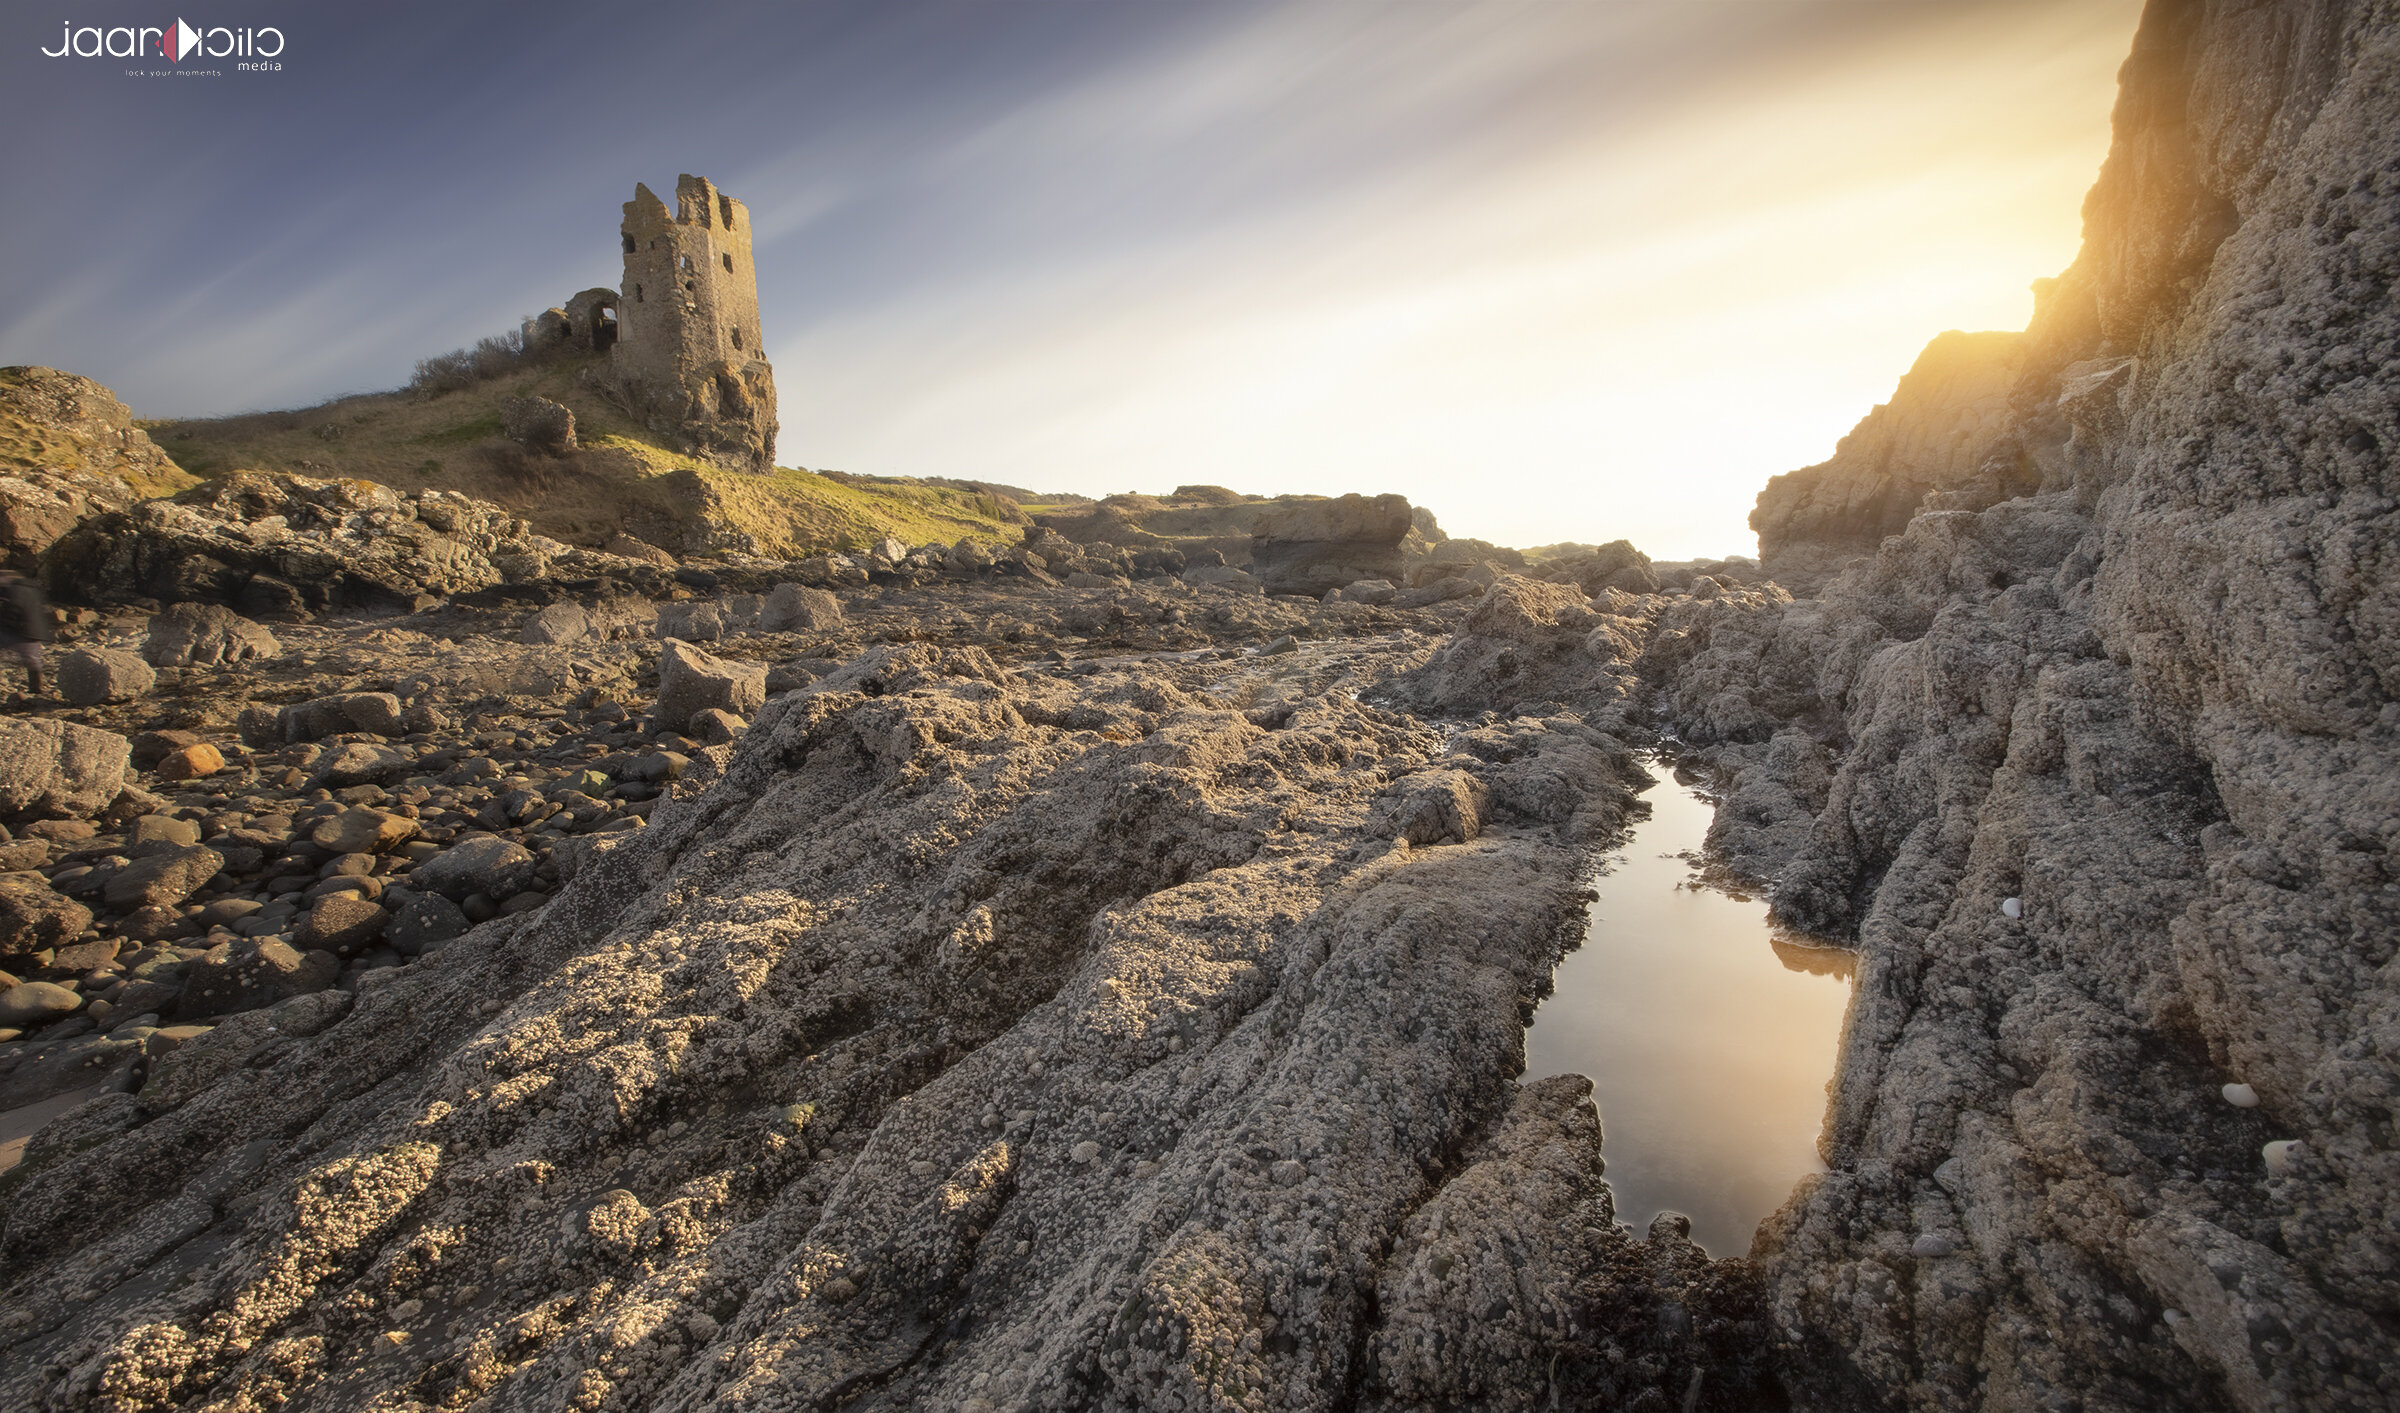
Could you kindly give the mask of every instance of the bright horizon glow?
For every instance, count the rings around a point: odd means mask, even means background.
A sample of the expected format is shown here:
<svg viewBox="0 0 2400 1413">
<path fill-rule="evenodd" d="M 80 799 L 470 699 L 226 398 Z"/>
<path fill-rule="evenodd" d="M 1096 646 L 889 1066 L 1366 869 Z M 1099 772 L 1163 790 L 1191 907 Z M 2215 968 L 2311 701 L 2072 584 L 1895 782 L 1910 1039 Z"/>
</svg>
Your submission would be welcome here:
<svg viewBox="0 0 2400 1413">
<path fill-rule="evenodd" d="M 0 156 L 0 181 L 73 218 L 29 223 L 0 280 L 0 363 L 39 362 L 96 377 L 148 419 L 297 406 L 405 381 L 410 365 L 617 277 L 617 203 L 684 170 L 709 177 L 752 209 L 766 351 L 777 371 L 783 464 L 883 474 L 972 478 L 1095 496 L 1206 481 L 1258 493 L 1401 492 L 1458 534 L 1518 545 L 1628 538 L 1659 559 L 1755 552 L 1745 516 L 1767 477 L 1823 459 L 1941 331 L 2022 328 L 2033 282 L 2070 262 L 2139 0 L 1702 0 L 1642 5 L 1593 0 L 1211 0 L 1155 6 L 941 0 L 696 4 L 669 34 L 640 24 L 650 72 L 712 74 L 626 124 L 589 76 L 638 71 L 595 38 L 554 53 L 557 36 L 624 33 L 648 12 L 623 2 L 342 12 L 257 0 L 308 34 L 275 82 L 143 84 L 0 53 L 0 119 L 37 136 Z M 182 155 L 173 179 L 131 182 L 87 151 L 154 151 L 171 137 Z"/>
<path fill-rule="evenodd" d="M 2069 37 L 2002 13 L 1837 54 L 1789 56 L 1682 96 L 1630 130 L 1572 133 L 1483 169 L 1327 199 L 1294 220 L 1201 234 L 1122 266 L 1058 270 L 1042 281 L 963 281 L 773 340 L 790 460 L 880 474 L 955 475 L 1096 495 L 1210 481 L 1257 493 L 1398 492 L 1433 509 L 1448 532 L 1517 545 L 1629 538 L 1659 559 L 1756 553 L 1745 517 L 1767 477 L 1821 460 L 1944 329 L 2021 329 L 2031 315 L 2030 283 L 2069 264 L 2079 243 L 2079 206 L 2105 152 L 2115 73 L 2137 15 L 2131 3 L 2080 7 Z M 1196 65 L 1152 75 L 1144 90 L 1174 96 L 1224 82 L 1220 68 Z"/>
</svg>

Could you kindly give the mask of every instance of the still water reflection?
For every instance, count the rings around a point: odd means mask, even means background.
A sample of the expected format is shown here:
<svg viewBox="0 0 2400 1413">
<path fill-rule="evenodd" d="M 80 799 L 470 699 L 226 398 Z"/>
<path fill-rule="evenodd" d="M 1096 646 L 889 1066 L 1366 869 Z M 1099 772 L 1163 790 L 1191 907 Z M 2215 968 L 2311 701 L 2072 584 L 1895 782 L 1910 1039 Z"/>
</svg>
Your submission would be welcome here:
<svg viewBox="0 0 2400 1413">
<path fill-rule="evenodd" d="M 1701 885 L 1693 870 L 1713 812 L 1706 801 L 1670 778 L 1644 794 L 1654 813 L 1606 863 L 1586 943 L 1563 961 L 1527 1035 L 1529 1079 L 1570 1072 L 1590 1076 L 1604 1127 L 1604 1154 L 1620 1220 L 1642 1229 L 1661 1208 L 1690 1215 L 1695 1239 L 1718 1256 L 1746 1252 L 1758 1222 L 1781 1205 L 1801 1175 L 1824 1170 L 1815 1150 L 1851 983 L 1851 955 L 1776 936 L 1764 906 Z"/>
</svg>

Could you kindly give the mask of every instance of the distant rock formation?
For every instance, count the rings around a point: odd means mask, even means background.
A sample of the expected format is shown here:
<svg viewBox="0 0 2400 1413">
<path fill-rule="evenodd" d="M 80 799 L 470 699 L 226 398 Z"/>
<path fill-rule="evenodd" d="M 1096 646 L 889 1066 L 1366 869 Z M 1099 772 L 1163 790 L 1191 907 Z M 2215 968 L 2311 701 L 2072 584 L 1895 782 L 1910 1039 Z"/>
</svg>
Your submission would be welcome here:
<svg viewBox="0 0 2400 1413">
<path fill-rule="evenodd" d="M 1325 500 L 1289 499 L 1261 510 L 1252 533 L 1250 572 L 1271 592 L 1318 595 L 1363 579 L 1398 580 L 1404 577 L 1407 563 L 1401 547 L 1414 525 L 1412 508 L 1406 499 L 1393 493 L 1371 497 L 1349 494 Z"/>
</svg>

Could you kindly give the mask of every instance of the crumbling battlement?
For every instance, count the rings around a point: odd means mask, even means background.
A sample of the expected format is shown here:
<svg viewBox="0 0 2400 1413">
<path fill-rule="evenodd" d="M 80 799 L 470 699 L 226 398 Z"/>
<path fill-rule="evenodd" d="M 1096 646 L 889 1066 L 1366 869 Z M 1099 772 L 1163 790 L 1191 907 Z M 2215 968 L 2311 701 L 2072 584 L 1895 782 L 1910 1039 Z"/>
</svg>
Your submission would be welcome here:
<svg viewBox="0 0 2400 1413">
<path fill-rule="evenodd" d="M 608 353 L 608 365 L 589 373 L 652 430 L 674 437 L 689 450 L 760 472 L 772 468 L 776 427 L 773 373 L 762 352 L 748 209 L 701 177 L 680 175 L 674 212 L 643 183 L 625 206 L 620 236 L 625 270 L 620 290 L 589 289 L 526 324 L 528 347 Z"/>
</svg>

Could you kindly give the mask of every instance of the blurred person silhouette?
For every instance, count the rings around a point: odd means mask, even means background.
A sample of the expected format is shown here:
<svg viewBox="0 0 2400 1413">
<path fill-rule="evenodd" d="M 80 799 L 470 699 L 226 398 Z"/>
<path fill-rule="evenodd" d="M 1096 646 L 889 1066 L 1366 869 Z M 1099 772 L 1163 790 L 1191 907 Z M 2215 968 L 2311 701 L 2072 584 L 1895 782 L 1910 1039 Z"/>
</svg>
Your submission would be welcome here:
<svg viewBox="0 0 2400 1413">
<path fill-rule="evenodd" d="M 36 584 L 9 570 L 0 567 L 0 652 L 14 654 L 23 661 L 28 679 L 27 695 L 39 696 L 45 692 L 42 646 L 51 638 L 49 615 L 43 594 Z"/>
</svg>

